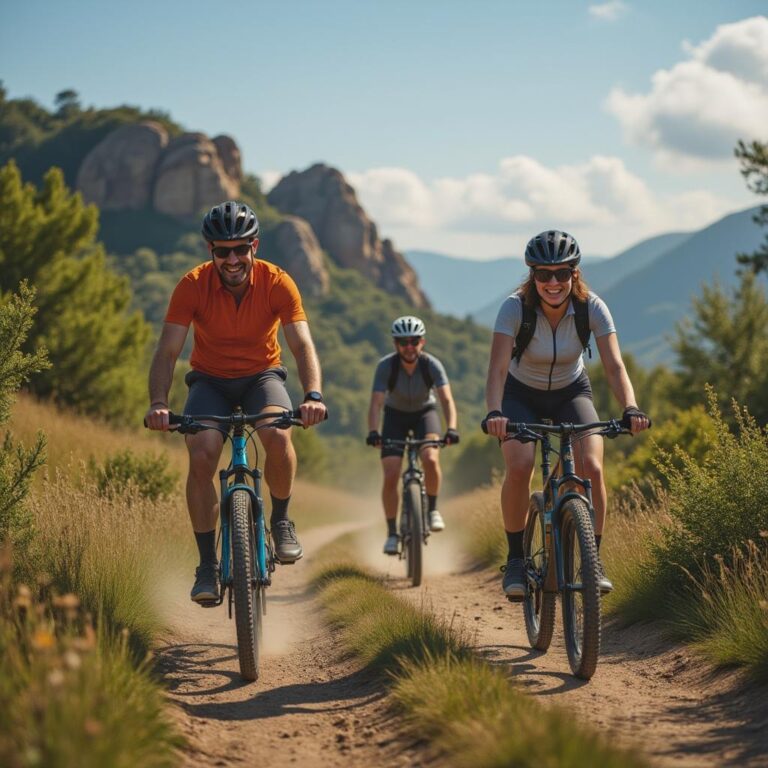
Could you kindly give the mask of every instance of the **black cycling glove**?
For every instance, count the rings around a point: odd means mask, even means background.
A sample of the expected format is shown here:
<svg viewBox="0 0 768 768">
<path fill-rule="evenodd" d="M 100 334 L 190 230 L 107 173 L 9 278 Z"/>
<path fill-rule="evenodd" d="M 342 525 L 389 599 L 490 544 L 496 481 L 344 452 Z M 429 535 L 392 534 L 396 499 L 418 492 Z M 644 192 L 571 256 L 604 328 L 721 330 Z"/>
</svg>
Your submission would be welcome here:
<svg viewBox="0 0 768 768">
<path fill-rule="evenodd" d="M 487 434 L 487 421 L 492 418 L 504 417 L 504 414 L 498 410 L 494 410 L 487 413 L 487 414 L 481 422 L 481 428 L 483 432 Z"/>
<path fill-rule="evenodd" d="M 454 429 L 451 428 L 447 429 L 443 439 L 446 445 L 457 445 L 460 441 L 459 433 Z"/>
<path fill-rule="evenodd" d="M 631 417 L 643 417 L 649 420 L 649 427 L 651 424 L 651 420 L 646 414 L 634 406 L 625 407 L 620 423 L 623 428 L 627 429 L 631 429 Z"/>
<path fill-rule="evenodd" d="M 379 447 L 381 444 L 382 438 L 379 432 L 375 430 L 371 430 L 365 440 L 367 446 Z"/>
</svg>

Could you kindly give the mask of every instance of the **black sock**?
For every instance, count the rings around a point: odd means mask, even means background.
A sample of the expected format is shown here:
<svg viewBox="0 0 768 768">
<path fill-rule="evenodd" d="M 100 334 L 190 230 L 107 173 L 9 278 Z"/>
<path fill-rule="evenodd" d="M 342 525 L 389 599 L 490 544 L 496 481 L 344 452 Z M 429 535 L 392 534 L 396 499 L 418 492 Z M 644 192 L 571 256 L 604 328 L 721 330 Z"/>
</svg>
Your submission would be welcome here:
<svg viewBox="0 0 768 768">
<path fill-rule="evenodd" d="M 290 500 L 290 496 L 285 499 L 279 499 L 270 493 L 272 508 L 270 520 L 270 526 L 273 527 L 277 521 L 288 520 L 288 505 Z"/>
<path fill-rule="evenodd" d="M 508 559 L 515 558 L 523 558 L 523 539 L 524 531 L 523 530 L 516 532 L 512 532 L 506 531 L 506 534 L 509 548 Z"/>
<path fill-rule="evenodd" d="M 388 536 L 392 536 L 397 534 L 396 525 L 396 518 L 387 518 Z"/>
<path fill-rule="evenodd" d="M 210 531 L 201 533 L 195 531 L 195 536 L 200 556 L 200 565 L 218 564 L 216 548 L 216 529 Z"/>
<path fill-rule="evenodd" d="M 427 495 L 428 503 L 428 511 L 431 512 L 435 510 L 437 506 L 437 495 Z"/>
<path fill-rule="evenodd" d="M 596 546 L 599 553 L 599 551 L 602 537 L 602 535 L 595 534 L 595 538 Z"/>
</svg>

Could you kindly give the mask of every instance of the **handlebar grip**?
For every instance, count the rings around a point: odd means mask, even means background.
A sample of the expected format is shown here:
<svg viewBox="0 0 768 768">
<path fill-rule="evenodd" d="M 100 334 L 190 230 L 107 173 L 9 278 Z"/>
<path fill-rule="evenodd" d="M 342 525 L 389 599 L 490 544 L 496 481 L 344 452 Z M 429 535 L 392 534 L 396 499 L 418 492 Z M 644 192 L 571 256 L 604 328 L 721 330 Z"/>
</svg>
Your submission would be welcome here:
<svg viewBox="0 0 768 768">
<path fill-rule="evenodd" d="M 181 425 L 184 419 L 183 415 L 175 414 L 169 411 L 169 425 Z M 148 429 L 148 423 L 145 417 L 143 420 L 143 426 Z"/>
<path fill-rule="evenodd" d="M 301 420 L 302 417 L 300 408 L 290 411 L 290 417 L 296 419 Z M 329 416 L 328 410 L 326 406 L 326 409 L 323 421 L 328 420 Z"/>
</svg>

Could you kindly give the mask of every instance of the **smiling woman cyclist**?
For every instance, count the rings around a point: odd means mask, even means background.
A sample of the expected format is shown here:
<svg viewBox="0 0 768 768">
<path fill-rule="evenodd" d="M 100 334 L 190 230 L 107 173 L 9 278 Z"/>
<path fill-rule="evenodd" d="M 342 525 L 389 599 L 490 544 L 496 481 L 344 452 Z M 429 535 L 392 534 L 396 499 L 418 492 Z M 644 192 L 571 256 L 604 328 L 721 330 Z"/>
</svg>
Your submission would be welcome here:
<svg viewBox="0 0 768 768">
<path fill-rule="evenodd" d="M 582 355 L 588 338 L 587 328 L 593 333 L 610 388 L 624 412 L 623 423 L 635 433 L 649 427 L 648 417 L 638 409 L 634 392 L 622 359 L 613 320 L 605 303 L 587 288 L 579 268 L 581 253 L 575 238 L 564 232 L 551 229 L 532 238 L 525 249 L 525 263 L 531 270 L 526 280 L 501 305 L 495 324 L 486 387 L 488 433 L 500 438 L 506 471 L 501 493 L 501 504 L 509 551 L 503 582 L 504 593 L 512 597 L 524 596 L 523 538 L 529 499 L 529 488 L 535 460 L 535 444 L 506 438 L 506 422 L 537 422 L 549 418 L 555 423 L 588 423 L 598 420 Z M 606 495 L 603 472 L 603 442 L 600 436 L 590 435 L 573 446 L 578 473 L 592 481 L 596 541 L 599 550 L 605 519 Z M 600 563 L 600 587 L 605 592 L 613 588 Z"/>
</svg>

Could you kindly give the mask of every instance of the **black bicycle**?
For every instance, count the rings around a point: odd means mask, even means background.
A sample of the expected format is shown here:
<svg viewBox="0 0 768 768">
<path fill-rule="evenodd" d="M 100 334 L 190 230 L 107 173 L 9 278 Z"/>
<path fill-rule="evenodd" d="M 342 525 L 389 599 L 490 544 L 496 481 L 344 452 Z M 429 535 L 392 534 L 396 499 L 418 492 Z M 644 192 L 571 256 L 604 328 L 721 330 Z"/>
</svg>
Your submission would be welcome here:
<svg viewBox="0 0 768 768">
<path fill-rule="evenodd" d="M 590 680 L 596 669 L 600 648 L 601 624 L 601 602 L 598 554 L 595 540 L 591 482 L 576 475 L 573 454 L 573 442 L 589 434 L 614 438 L 621 434 L 632 434 L 617 419 L 581 425 L 542 423 L 507 423 L 507 431 L 513 439 L 541 444 L 543 490 L 531 494 L 524 536 L 524 555 L 527 590 L 523 600 L 526 630 L 531 647 L 541 651 L 548 650 L 553 636 L 557 594 L 562 595 L 562 614 L 567 654 L 573 675 Z M 559 450 L 553 449 L 549 435 L 557 435 L 560 439 Z M 553 452 L 560 456 L 555 468 L 551 471 L 550 456 Z"/>
<path fill-rule="evenodd" d="M 260 647 L 262 636 L 262 618 L 266 613 L 266 589 L 271 585 L 271 575 L 279 561 L 275 556 L 269 530 L 265 524 L 261 485 L 262 472 L 258 467 L 258 449 L 253 435 L 257 430 L 267 427 L 283 429 L 302 425 L 301 411 L 264 412 L 252 415 L 243 413 L 239 407 L 231 416 L 169 414 L 169 423 L 176 426 L 175 431 L 181 434 L 192 434 L 211 429 L 220 430 L 231 444 L 232 456 L 227 468 L 220 471 L 220 510 L 217 546 L 219 551 L 220 593 L 215 600 L 200 602 L 203 607 L 219 606 L 228 597 L 229 619 L 234 613 L 241 677 L 252 682 L 258 678 Z M 253 469 L 248 465 L 247 442 L 252 444 L 255 456 Z M 227 426 L 226 430 L 217 425 Z"/>
<path fill-rule="evenodd" d="M 430 531 L 428 509 L 423 474 L 420 463 L 420 450 L 426 446 L 444 447 L 446 443 L 441 439 L 424 439 L 418 440 L 409 435 L 404 440 L 387 438 L 382 440 L 383 447 L 404 447 L 407 457 L 407 465 L 402 475 L 402 505 L 400 521 L 400 558 L 405 560 L 407 577 L 415 588 L 422 583 L 423 569 L 423 546 L 426 546 Z"/>
</svg>

